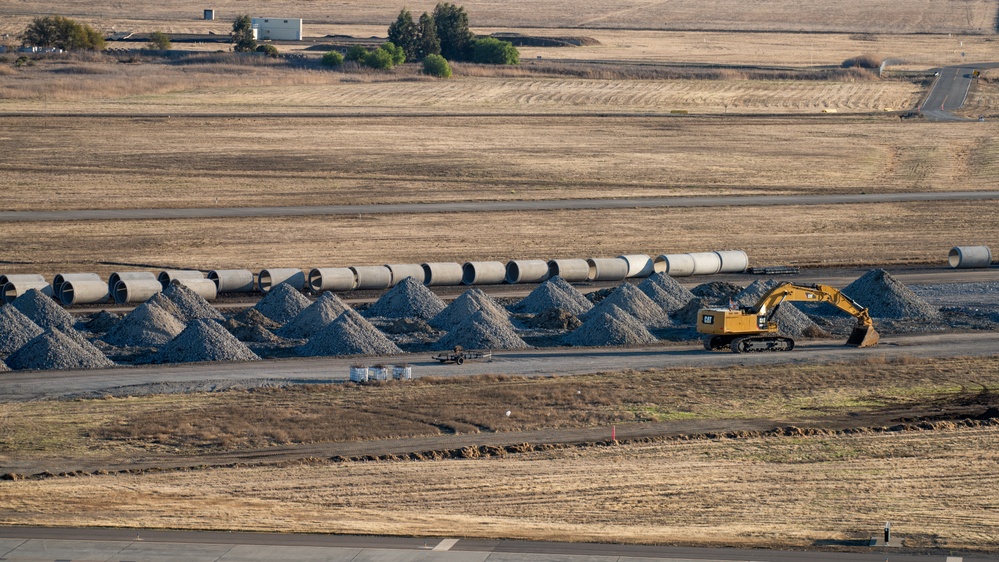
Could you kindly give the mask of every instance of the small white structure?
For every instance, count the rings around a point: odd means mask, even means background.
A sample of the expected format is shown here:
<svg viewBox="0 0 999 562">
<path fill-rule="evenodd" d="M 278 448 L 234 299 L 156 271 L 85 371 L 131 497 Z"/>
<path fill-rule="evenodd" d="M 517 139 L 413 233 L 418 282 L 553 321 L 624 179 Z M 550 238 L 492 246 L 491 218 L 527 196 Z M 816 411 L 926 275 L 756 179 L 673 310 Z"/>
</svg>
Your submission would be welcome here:
<svg viewBox="0 0 999 562">
<path fill-rule="evenodd" d="M 251 24 L 255 39 L 260 40 L 277 40 L 300 41 L 302 38 L 302 19 L 278 18 L 251 18 Z"/>
<path fill-rule="evenodd" d="M 203 14 L 203 19 L 208 21 L 215 20 L 215 10 L 213 9 L 204 9 Z"/>
</svg>

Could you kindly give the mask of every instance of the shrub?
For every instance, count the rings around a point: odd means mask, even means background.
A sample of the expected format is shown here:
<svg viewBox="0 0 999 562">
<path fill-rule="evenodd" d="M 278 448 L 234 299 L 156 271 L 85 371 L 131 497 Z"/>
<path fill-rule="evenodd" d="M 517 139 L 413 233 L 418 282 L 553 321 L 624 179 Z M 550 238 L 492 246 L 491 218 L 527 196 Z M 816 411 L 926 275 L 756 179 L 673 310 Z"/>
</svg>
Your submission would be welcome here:
<svg viewBox="0 0 999 562">
<path fill-rule="evenodd" d="M 379 49 L 384 50 L 390 54 L 392 58 L 393 65 L 400 65 L 404 63 L 406 59 L 406 54 L 402 47 L 397 46 L 391 42 L 386 42 L 379 47 Z"/>
<path fill-rule="evenodd" d="M 346 53 L 345 60 L 350 61 L 362 62 L 364 58 L 369 51 L 362 46 L 358 45 L 353 45 L 348 49 Z"/>
<path fill-rule="evenodd" d="M 363 63 L 367 66 L 376 69 L 380 69 L 387 70 L 393 68 L 393 58 L 392 54 L 384 49 L 380 48 L 369 52 L 364 56 Z"/>
<path fill-rule="evenodd" d="M 861 55 L 847 59 L 840 65 L 844 68 L 851 68 L 858 67 L 868 69 L 879 69 L 883 61 L 881 58 L 874 55 Z"/>
<path fill-rule="evenodd" d="M 426 56 L 423 62 L 423 69 L 424 73 L 430 75 L 442 78 L 450 78 L 452 75 L 452 70 L 446 59 L 436 53 Z"/>
<path fill-rule="evenodd" d="M 276 46 L 269 44 L 263 44 L 256 47 L 256 52 L 264 53 L 268 56 L 275 57 L 279 54 L 279 52 Z"/>
<path fill-rule="evenodd" d="M 159 31 L 150 32 L 149 39 L 148 48 L 152 50 L 167 50 L 171 48 L 171 42 L 167 34 Z"/>
<path fill-rule="evenodd" d="M 514 65 L 519 64 L 519 51 L 510 42 L 504 41 L 491 37 L 487 37 L 476 40 L 472 42 L 472 61 L 476 63 L 483 64 Z"/>
<path fill-rule="evenodd" d="M 68 51 L 85 50 L 103 50 L 105 43 L 103 35 L 89 26 L 80 24 L 71 19 L 59 16 L 36 17 L 21 36 L 25 45 L 44 47 L 52 47 Z"/>
<path fill-rule="evenodd" d="M 253 38 L 252 19 L 249 15 L 241 15 L 234 20 L 230 36 L 234 51 L 239 52 L 253 52 L 257 46 L 256 42 Z"/>
<path fill-rule="evenodd" d="M 333 67 L 338 67 L 342 65 L 344 61 L 344 56 L 336 50 L 330 51 L 323 55 L 321 62 L 324 66 Z"/>
</svg>

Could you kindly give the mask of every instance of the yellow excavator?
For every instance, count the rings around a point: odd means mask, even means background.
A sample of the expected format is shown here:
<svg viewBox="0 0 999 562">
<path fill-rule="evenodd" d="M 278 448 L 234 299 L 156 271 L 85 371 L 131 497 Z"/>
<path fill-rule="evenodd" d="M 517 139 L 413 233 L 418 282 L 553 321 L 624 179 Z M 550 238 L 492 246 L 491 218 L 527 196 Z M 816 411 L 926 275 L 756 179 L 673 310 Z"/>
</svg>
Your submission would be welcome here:
<svg viewBox="0 0 999 562">
<path fill-rule="evenodd" d="M 834 287 L 823 285 L 800 285 L 784 283 L 767 292 L 752 307 L 705 308 L 698 311 L 697 324 L 698 332 L 705 335 L 703 341 L 705 349 L 713 351 L 728 349 L 735 353 L 791 351 L 794 347 L 794 340 L 790 337 L 779 334 L 775 315 L 782 302 L 827 302 L 854 317 L 858 322 L 845 345 L 857 347 L 868 347 L 876 345 L 880 338 L 867 309 Z"/>
</svg>

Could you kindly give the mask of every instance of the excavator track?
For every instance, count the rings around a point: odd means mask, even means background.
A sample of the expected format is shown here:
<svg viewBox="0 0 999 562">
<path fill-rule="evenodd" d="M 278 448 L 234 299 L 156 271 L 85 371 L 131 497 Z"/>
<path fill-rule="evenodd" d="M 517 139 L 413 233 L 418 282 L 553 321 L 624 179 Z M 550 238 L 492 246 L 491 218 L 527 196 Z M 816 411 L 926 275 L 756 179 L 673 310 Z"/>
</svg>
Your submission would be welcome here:
<svg viewBox="0 0 999 562">
<path fill-rule="evenodd" d="M 783 336 L 763 335 L 764 336 L 751 336 L 735 338 L 731 341 L 730 345 L 732 352 L 737 353 L 783 352 L 790 351 L 794 349 L 794 341 L 792 338 Z"/>
</svg>

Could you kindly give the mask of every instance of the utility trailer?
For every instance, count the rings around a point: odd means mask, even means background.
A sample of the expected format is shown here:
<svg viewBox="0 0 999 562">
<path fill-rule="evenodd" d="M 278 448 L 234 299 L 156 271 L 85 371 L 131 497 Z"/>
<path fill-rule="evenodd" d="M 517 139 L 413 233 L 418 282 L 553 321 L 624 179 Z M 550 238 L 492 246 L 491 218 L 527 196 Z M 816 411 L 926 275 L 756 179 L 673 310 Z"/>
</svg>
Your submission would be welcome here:
<svg viewBox="0 0 999 562">
<path fill-rule="evenodd" d="M 431 357 L 434 360 L 438 361 L 443 364 L 452 363 L 462 365 L 467 360 L 479 360 L 492 361 L 492 350 L 482 351 L 464 350 L 461 346 L 457 346 L 451 351 L 445 352 L 441 352 Z"/>
</svg>

